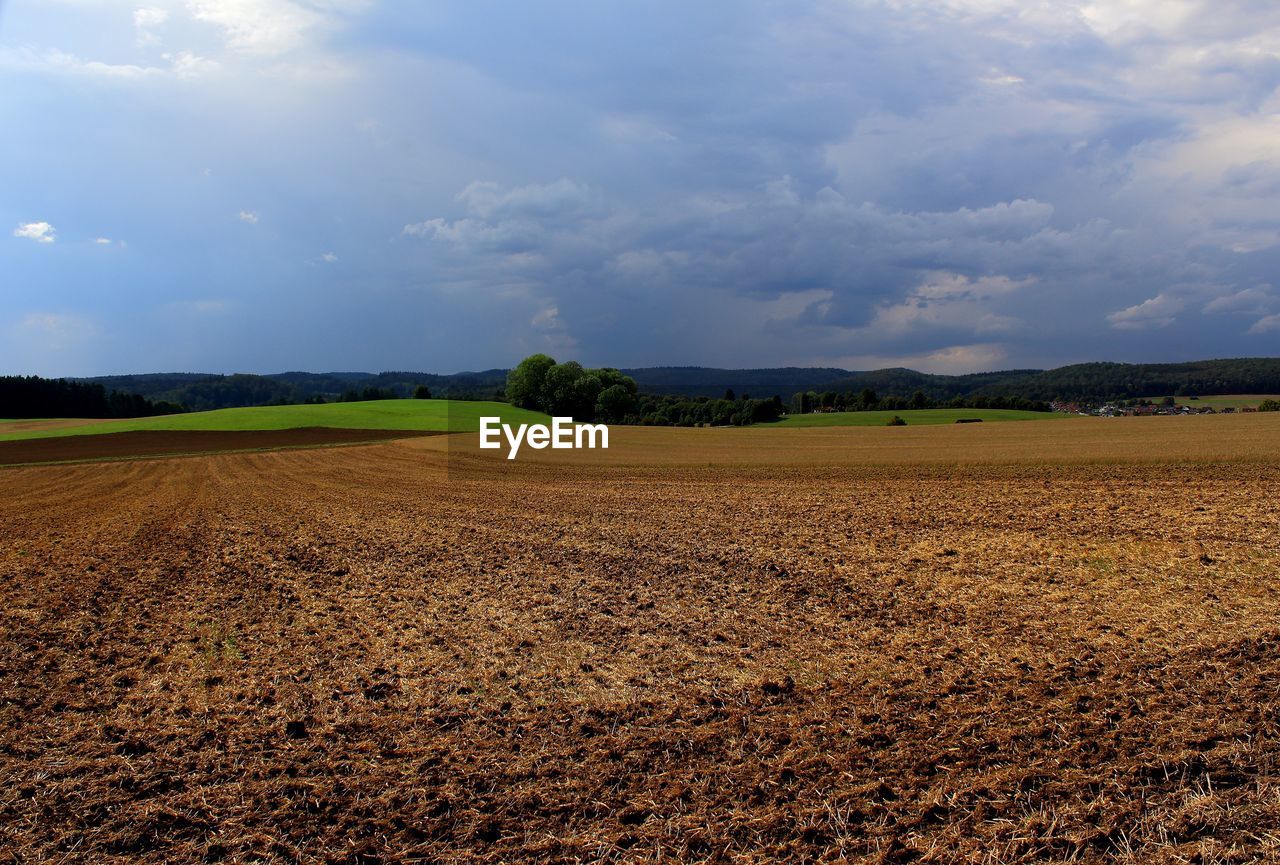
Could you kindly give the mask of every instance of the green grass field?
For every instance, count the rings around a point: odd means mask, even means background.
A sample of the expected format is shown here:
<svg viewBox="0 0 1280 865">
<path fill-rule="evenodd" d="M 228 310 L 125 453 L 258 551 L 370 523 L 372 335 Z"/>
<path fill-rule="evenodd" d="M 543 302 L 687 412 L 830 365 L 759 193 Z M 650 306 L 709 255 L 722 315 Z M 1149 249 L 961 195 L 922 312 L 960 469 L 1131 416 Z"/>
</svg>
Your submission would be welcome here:
<svg viewBox="0 0 1280 865">
<path fill-rule="evenodd" d="M 508 423 L 549 423 L 547 415 L 495 402 L 401 399 L 361 402 L 239 408 L 106 422 L 74 427 L 6 432 L 0 426 L 0 441 L 76 435 L 89 435 L 140 430 L 269 430 L 305 427 L 328 427 L 358 429 L 395 429 L 464 432 L 478 430 L 480 416 L 498 416 Z"/>
<path fill-rule="evenodd" d="M 1217 410 L 1227 407 L 1239 408 L 1244 407 L 1255 407 L 1265 400 L 1270 399 L 1280 399 L 1280 395 L 1268 394 L 1247 394 L 1243 395 L 1219 395 L 1201 396 L 1194 400 L 1187 397 L 1175 397 L 1176 403 L 1180 405 L 1187 405 L 1191 407 L 1202 407 L 1209 406 Z M 1153 398 L 1152 402 L 1159 404 L 1163 398 Z"/>
<path fill-rule="evenodd" d="M 909 425 L 950 424 L 962 418 L 980 418 L 985 422 L 1020 421 L 1058 419 L 1072 416 L 1063 414 L 1014 410 L 986 409 L 961 409 L 946 408 L 940 409 L 885 411 L 845 412 L 792 415 L 770 426 L 811 427 L 850 426 L 884 426 L 894 415 L 898 415 Z"/>
</svg>

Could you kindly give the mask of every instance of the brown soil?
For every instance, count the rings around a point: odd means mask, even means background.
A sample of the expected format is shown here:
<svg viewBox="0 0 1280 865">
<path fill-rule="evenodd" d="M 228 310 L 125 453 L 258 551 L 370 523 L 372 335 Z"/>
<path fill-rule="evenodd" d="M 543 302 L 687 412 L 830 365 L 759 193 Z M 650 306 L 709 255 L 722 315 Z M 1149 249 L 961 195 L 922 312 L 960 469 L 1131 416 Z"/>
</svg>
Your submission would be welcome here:
<svg viewBox="0 0 1280 865">
<path fill-rule="evenodd" d="M 1280 859 L 1280 463 L 876 465 L 824 451 L 815 463 L 790 435 L 791 464 L 746 466 L 672 465 L 558 465 L 492 460 L 452 473 L 427 441 L 160 460 L 8 469 L 0 520 L 0 848 L 20 862 L 417 862 L 630 861 L 946 863 L 1256 863 Z M 669 431 L 667 449 L 721 444 L 722 440 Z"/>
<path fill-rule="evenodd" d="M 420 431 L 347 429 L 313 427 L 279 430 L 237 431 L 138 431 L 57 437 L 0 442 L 0 466 L 48 462 L 59 462 L 113 458 L 202 453 L 365 442 L 436 434 Z"/>
</svg>

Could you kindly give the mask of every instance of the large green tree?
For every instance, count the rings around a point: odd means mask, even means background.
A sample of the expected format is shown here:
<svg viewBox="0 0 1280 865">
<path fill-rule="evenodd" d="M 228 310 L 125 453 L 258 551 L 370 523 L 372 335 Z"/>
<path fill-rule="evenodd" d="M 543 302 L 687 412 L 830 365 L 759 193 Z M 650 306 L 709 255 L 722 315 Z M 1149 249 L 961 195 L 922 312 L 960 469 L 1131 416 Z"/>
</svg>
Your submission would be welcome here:
<svg viewBox="0 0 1280 865">
<path fill-rule="evenodd" d="M 507 400 L 514 405 L 525 409 L 542 410 L 545 402 L 545 385 L 547 374 L 551 369 L 557 366 L 556 361 L 548 355 L 539 353 L 527 357 L 508 373 L 505 392 Z"/>
</svg>

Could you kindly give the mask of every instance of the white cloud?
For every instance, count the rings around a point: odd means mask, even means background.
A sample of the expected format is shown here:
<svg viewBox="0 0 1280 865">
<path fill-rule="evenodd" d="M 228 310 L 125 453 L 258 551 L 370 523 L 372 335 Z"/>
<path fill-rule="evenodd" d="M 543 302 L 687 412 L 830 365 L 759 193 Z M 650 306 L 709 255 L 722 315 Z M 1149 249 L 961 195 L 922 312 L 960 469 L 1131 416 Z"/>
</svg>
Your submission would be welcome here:
<svg viewBox="0 0 1280 865">
<path fill-rule="evenodd" d="M 55 228 L 47 221 L 21 223 L 13 232 L 13 236 L 32 240 L 38 243 L 53 243 L 56 238 Z"/>
<path fill-rule="evenodd" d="M 1248 333 L 1253 334 L 1262 334 L 1276 331 L 1280 331 L 1280 314 L 1273 314 L 1261 318 L 1250 327 Z"/>
<path fill-rule="evenodd" d="M 336 262 L 340 259 L 336 254 L 330 251 L 331 252 L 326 252 L 321 255 L 321 260 L 325 263 L 331 264 Z"/>
<path fill-rule="evenodd" d="M 1036 282 L 1035 278 L 1016 280 L 1004 275 L 985 276 L 973 279 L 963 275 L 941 271 L 934 271 L 926 279 L 913 293 L 920 298 L 939 300 L 952 299 L 986 300 L 992 297 L 1009 294 L 1032 285 Z"/>
<path fill-rule="evenodd" d="M 110 245 L 112 242 L 110 238 L 102 237 L 97 237 L 94 241 L 95 244 L 100 245 Z"/>
<path fill-rule="evenodd" d="M 1269 285 L 1261 285 L 1211 299 L 1203 308 L 1203 312 L 1208 314 L 1232 312 L 1252 314 L 1262 314 L 1275 306 L 1280 298 L 1273 294 Z"/>
<path fill-rule="evenodd" d="M 554 352 L 570 352 L 576 349 L 577 343 L 568 330 L 560 315 L 558 307 L 551 305 L 540 309 L 531 317 L 529 325 L 540 338 L 542 347 L 546 350 Z"/>
<path fill-rule="evenodd" d="M 241 54 L 274 57 L 308 46 L 318 34 L 336 29 L 342 15 L 357 12 L 369 6 L 367 0 L 322 0 L 306 3 L 289 0 L 188 0 L 187 7 L 193 19 L 219 27 L 228 47 Z"/>
<path fill-rule="evenodd" d="M 208 75 L 218 71 L 221 67 L 220 62 L 196 55 L 189 51 L 181 51 L 174 53 L 164 53 L 161 58 L 170 63 L 170 71 L 179 78 L 188 80 Z"/>
<path fill-rule="evenodd" d="M 158 44 L 161 40 L 156 31 L 168 21 L 169 15 L 168 11 L 162 8 L 154 7 L 144 7 L 133 10 L 133 22 L 138 44 L 143 46 Z"/>
<path fill-rule="evenodd" d="M 162 74 L 164 70 L 154 67 L 146 67 L 133 64 L 114 64 L 84 59 L 74 54 L 58 50 L 39 52 L 24 48 L 20 49 L 0 49 L 0 67 L 55 73 L 83 75 L 89 77 L 120 80 L 137 79 L 152 75 Z"/>
<path fill-rule="evenodd" d="M 850 369 L 879 369 L 897 367 L 904 367 L 931 374 L 956 374 L 1001 369 L 1008 352 L 1002 345 L 994 343 L 976 343 L 972 344 L 949 346 L 920 354 L 892 355 L 859 355 L 834 358 L 814 358 L 811 363 L 825 365 L 831 363 Z"/>
<path fill-rule="evenodd" d="M 168 77 L 188 80 L 214 72 L 220 68 L 219 62 L 184 51 L 160 55 L 168 66 L 144 65 L 129 63 L 111 63 L 86 59 L 75 54 L 55 49 L 42 52 L 37 52 L 27 48 L 19 49 L 0 48 L 0 68 L 6 68 L 54 74 L 73 75 L 108 82 L 122 83 L 164 79 Z"/>
<path fill-rule="evenodd" d="M 252 225 L 258 224 L 259 220 L 259 215 L 254 211 L 249 211 L 243 210 L 239 212 L 238 217 L 240 221 Z"/>
<path fill-rule="evenodd" d="M 305 35 L 322 19 L 318 13 L 292 3 L 274 0 L 188 0 L 188 9 L 194 19 L 221 27 L 228 45 L 233 50 L 248 54 L 271 55 L 281 54 L 303 43 Z"/>
<path fill-rule="evenodd" d="M 1150 329 L 1170 326 L 1176 319 L 1176 314 L 1185 307 L 1185 302 L 1182 298 L 1169 294 L 1161 293 L 1140 303 L 1107 315 L 1107 320 L 1116 329 L 1129 330 Z"/>
<path fill-rule="evenodd" d="M 1035 279 L 1015 280 L 1003 275 L 986 276 L 975 279 L 949 272 L 932 272 L 902 303 L 882 305 L 877 311 L 867 330 L 876 336 L 922 332 L 927 330 L 966 331 L 974 335 L 985 335 L 1014 332 L 1022 326 L 1016 317 L 997 313 L 990 308 L 993 298 L 1009 294 L 1036 283 Z"/>
</svg>

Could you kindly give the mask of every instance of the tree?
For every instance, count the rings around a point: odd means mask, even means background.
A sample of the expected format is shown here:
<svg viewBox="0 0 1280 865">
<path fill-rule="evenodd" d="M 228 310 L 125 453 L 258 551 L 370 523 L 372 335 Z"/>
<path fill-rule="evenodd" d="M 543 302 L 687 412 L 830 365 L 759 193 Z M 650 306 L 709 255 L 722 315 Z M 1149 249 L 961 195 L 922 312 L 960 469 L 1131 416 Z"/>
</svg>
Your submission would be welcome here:
<svg viewBox="0 0 1280 865">
<path fill-rule="evenodd" d="M 864 388 L 860 394 L 859 399 L 864 410 L 872 410 L 878 405 L 879 399 L 875 390 L 871 388 Z"/>
<path fill-rule="evenodd" d="M 725 392 L 724 399 L 731 402 L 737 401 L 733 388 L 728 388 Z"/>
<path fill-rule="evenodd" d="M 886 426 L 904 426 L 908 423 L 898 415 L 894 415 L 891 419 L 886 422 Z"/>
<path fill-rule="evenodd" d="M 553 415 L 565 415 L 572 416 L 577 397 L 576 384 L 584 375 L 585 371 L 581 364 L 576 361 L 567 362 L 553 365 L 546 370 L 542 386 L 541 410 Z"/>
<path fill-rule="evenodd" d="M 428 386 L 424 385 L 419 385 L 414 389 L 413 396 L 416 399 L 432 399 L 432 394 Z"/>
<path fill-rule="evenodd" d="M 519 407 L 529 409 L 542 409 L 544 404 L 544 388 L 546 376 L 549 370 L 557 365 L 554 359 L 547 355 L 539 353 L 527 357 L 515 368 L 508 373 L 505 394 L 510 403 Z"/>
<path fill-rule="evenodd" d="M 571 403 L 566 407 L 568 415 L 580 421 L 588 421 L 593 419 L 598 398 L 603 389 L 599 376 L 593 371 L 588 370 L 574 382 L 571 392 Z"/>
<path fill-rule="evenodd" d="M 1258 412 L 1280 412 L 1280 400 L 1272 399 L 1268 399 L 1261 402 L 1258 407 Z"/>
<path fill-rule="evenodd" d="M 928 399 L 926 395 L 918 389 L 913 395 L 911 401 L 911 407 L 914 409 L 923 409 L 927 407 Z"/>
<path fill-rule="evenodd" d="M 612 384 L 602 390 L 597 398 L 595 406 L 595 418 L 606 423 L 621 423 L 627 415 L 634 411 L 636 401 L 635 394 L 630 391 L 623 384 Z"/>
</svg>

